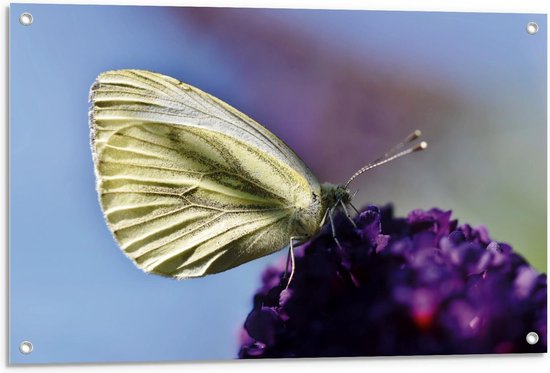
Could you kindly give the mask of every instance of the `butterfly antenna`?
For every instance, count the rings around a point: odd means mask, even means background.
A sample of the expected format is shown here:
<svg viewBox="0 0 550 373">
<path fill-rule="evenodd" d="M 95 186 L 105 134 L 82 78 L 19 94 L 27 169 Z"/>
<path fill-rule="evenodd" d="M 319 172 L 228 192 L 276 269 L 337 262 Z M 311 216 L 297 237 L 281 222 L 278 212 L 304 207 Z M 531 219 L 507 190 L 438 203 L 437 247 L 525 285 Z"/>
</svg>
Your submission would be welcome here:
<svg viewBox="0 0 550 373">
<path fill-rule="evenodd" d="M 419 138 L 421 135 L 421 130 L 416 130 L 395 146 L 387 152 L 381 157 L 363 167 L 354 174 L 352 176 L 346 183 L 344 186 L 346 189 L 350 183 L 357 177 L 363 173 L 369 170 L 394 160 L 401 157 L 418 151 L 425 150 L 427 147 L 427 143 L 423 141 L 406 149 L 399 152 L 398 151 L 408 144 Z"/>
<path fill-rule="evenodd" d="M 404 139 L 388 151 L 382 156 L 376 159 L 369 164 L 373 164 L 378 162 L 394 154 L 401 149 L 406 145 L 414 141 L 419 138 L 422 134 L 422 132 L 421 131 L 417 129 L 410 134 Z"/>
</svg>

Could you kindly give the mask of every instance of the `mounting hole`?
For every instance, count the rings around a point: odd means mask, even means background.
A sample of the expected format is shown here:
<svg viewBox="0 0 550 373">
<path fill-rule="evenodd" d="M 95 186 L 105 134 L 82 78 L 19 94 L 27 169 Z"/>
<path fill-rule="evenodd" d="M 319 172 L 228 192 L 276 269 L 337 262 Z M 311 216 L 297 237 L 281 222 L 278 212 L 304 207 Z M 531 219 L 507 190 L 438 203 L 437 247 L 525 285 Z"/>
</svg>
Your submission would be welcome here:
<svg viewBox="0 0 550 373">
<path fill-rule="evenodd" d="M 536 34 L 539 30 L 539 25 L 535 22 L 529 22 L 526 27 L 526 30 L 528 34 L 532 35 Z"/>
<path fill-rule="evenodd" d="M 32 14 L 28 13 L 29 12 L 25 12 L 21 14 L 19 18 L 20 23 L 25 26 L 30 26 L 33 22 L 33 18 Z"/>
<path fill-rule="evenodd" d="M 26 355 L 31 353 L 33 350 L 33 344 L 29 341 L 24 341 L 20 343 L 19 349 L 21 353 Z"/>
<path fill-rule="evenodd" d="M 531 332 L 526 335 L 526 339 L 527 343 L 531 345 L 535 345 L 539 341 L 539 337 L 537 333 L 535 332 Z"/>
</svg>

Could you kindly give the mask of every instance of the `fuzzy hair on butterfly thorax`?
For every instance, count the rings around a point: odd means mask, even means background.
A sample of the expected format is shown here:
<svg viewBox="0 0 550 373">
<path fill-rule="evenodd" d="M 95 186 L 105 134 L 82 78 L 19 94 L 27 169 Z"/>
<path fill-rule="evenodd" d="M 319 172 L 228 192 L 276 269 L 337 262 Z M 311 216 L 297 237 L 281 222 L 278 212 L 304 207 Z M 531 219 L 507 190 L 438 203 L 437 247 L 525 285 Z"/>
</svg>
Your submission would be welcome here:
<svg viewBox="0 0 550 373">
<path fill-rule="evenodd" d="M 323 183 L 321 186 L 321 198 L 323 202 L 323 211 L 330 208 L 334 207 L 340 203 L 347 205 L 351 202 L 351 194 L 349 190 L 345 187 L 340 185 L 336 185 L 329 183 Z"/>
</svg>

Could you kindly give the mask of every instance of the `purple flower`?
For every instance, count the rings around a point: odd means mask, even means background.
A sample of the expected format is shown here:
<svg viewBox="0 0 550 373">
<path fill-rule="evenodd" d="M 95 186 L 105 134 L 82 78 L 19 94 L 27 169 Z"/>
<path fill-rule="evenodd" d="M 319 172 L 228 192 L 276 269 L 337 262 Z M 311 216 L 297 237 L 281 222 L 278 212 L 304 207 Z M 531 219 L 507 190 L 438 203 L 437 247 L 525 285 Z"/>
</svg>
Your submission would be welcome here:
<svg viewBox="0 0 550 373">
<path fill-rule="evenodd" d="M 266 269 L 262 278 L 263 285 L 254 297 L 254 306 L 245 323 L 241 339 L 239 358 L 307 357 L 485 353 L 545 352 L 547 344 L 546 275 L 538 273 L 507 244 L 492 241 L 485 227 L 459 226 L 456 220 L 451 220 L 451 212 L 437 209 L 412 211 L 406 219 L 393 217 L 391 205 L 384 208 L 369 206 L 355 217 L 356 228 L 342 215 L 335 220 L 337 235 L 342 247 L 335 244 L 329 227 L 296 250 L 296 271 L 290 287 L 285 290 L 284 260 L 277 266 Z M 526 343 L 526 334 L 534 331 L 541 337 L 536 345 Z"/>
</svg>

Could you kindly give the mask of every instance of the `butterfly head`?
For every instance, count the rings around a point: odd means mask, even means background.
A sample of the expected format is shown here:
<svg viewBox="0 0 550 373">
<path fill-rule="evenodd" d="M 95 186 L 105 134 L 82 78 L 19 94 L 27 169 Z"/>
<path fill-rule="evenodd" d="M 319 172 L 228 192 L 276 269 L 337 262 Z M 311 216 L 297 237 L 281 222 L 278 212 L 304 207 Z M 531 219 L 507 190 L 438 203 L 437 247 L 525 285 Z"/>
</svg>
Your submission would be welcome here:
<svg viewBox="0 0 550 373">
<path fill-rule="evenodd" d="M 324 210 L 329 209 L 341 204 L 348 205 L 352 199 L 352 195 L 350 191 L 346 186 L 330 184 L 331 183 L 325 183 L 321 186 L 322 198 L 322 203 Z"/>
<path fill-rule="evenodd" d="M 341 185 L 337 185 L 334 190 L 335 204 L 337 204 L 341 202 L 346 205 L 350 204 L 352 199 L 352 195 L 350 191 L 347 187 Z"/>
</svg>

